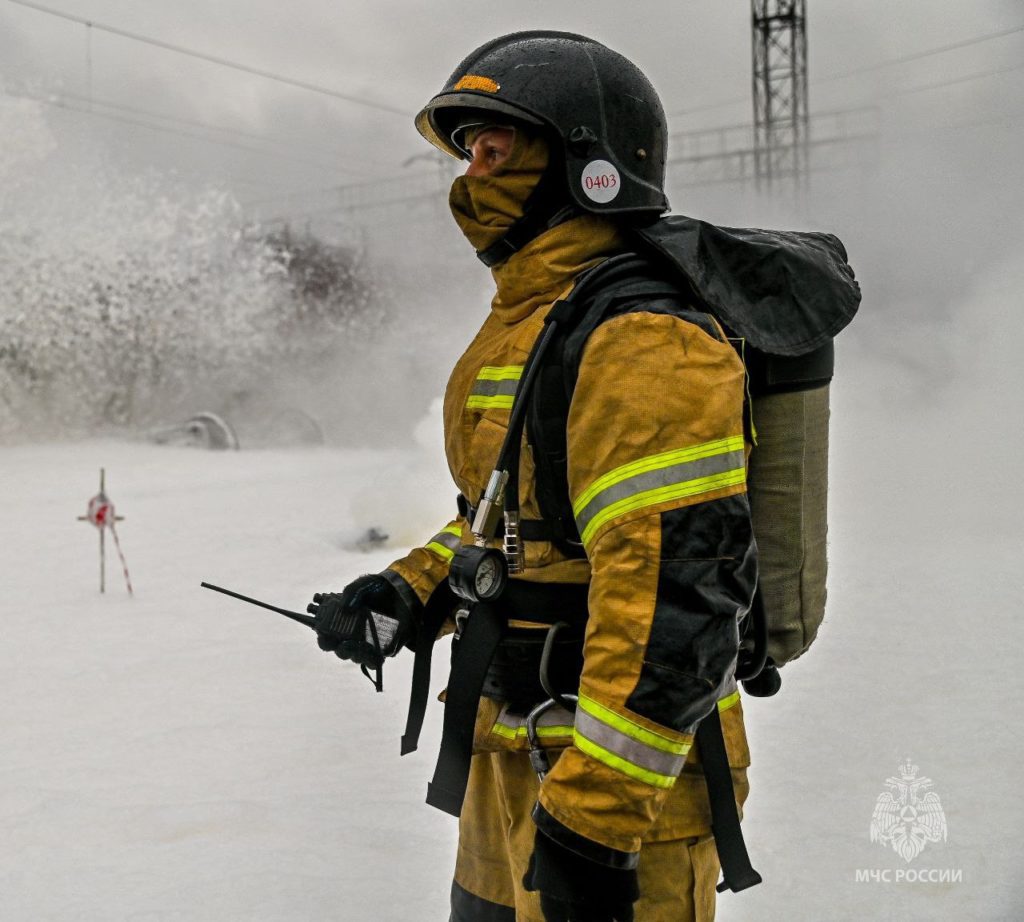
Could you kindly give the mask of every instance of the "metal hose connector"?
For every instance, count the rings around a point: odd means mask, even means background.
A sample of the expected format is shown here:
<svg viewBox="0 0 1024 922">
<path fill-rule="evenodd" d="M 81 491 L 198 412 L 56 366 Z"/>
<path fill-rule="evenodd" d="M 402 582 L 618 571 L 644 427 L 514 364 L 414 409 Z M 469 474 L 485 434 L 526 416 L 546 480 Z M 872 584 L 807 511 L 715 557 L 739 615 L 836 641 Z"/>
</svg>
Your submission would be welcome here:
<svg viewBox="0 0 1024 922">
<path fill-rule="evenodd" d="M 505 524 L 503 549 L 508 565 L 509 574 L 519 574 L 525 571 L 525 557 L 519 529 L 520 516 L 518 511 L 506 511 L 504 517 Z"/>
</svg>

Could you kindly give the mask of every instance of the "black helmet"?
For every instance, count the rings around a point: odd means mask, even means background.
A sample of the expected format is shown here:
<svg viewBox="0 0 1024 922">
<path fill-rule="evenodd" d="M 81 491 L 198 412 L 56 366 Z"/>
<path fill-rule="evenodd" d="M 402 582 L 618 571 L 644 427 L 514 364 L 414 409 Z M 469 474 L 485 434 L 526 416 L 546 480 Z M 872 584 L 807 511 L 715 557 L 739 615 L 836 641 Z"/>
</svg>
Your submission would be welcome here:
<svg viewBox="0 0 1024 922">
<path fill-rule="evenodd" d="M 652 220 L 669 208 L 664 189 L 666 150 L 666 119 L 658 96 L 645 76 L 632 62 L 598 42 L 580 35 L 553 31 L 526 31 L 498 37 L 477 49 L 459 65 L 439 94 L 433 97 L 416 118 L 416 128 L 431 144 L 458 159 L 466 156 L 452 135 L 478 113 L 501 116 L 547 128 L 548 139 L 554 146 L 552 163 L 564 163 L 566 187 L 573 203 L 585 211 L 601 214 L 634 215 Z"/>
</svg>

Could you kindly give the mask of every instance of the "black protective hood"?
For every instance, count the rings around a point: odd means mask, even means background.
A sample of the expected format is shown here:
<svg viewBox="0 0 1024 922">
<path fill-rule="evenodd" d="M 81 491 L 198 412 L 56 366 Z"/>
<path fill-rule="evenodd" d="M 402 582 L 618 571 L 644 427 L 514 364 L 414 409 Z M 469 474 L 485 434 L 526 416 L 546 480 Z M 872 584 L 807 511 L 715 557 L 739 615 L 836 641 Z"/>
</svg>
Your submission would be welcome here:
<svg viewBox="0 0 1024 922">
<path fill-rule="evenodd" d="M 721 227 L 682 215 L 671 215 L 633 231 L 646 252 L 655 251 L 660 264 L 667 260 L 686 277 L 698 299 L 731 331 L 765 353 L 783 356 L 802 356 L 828 343 L 854 317 L 862 297 L 843 244 L 832 234 Z"/>
</svg>

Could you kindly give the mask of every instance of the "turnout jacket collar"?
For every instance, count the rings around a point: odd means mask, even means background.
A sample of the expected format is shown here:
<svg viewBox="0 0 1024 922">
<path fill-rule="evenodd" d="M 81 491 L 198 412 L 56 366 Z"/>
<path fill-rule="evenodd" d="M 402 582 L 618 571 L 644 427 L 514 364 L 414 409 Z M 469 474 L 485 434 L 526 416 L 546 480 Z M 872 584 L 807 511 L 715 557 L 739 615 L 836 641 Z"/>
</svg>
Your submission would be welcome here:
<svg viewBox="0 0 1024 922">
<path fill-rule="evenodd" d="M 609 256 L 624 249 L 625 238 L 615 224 L 606 218 L 592 215 L 583 215 L 569 220 L 541 234 L 508 260 L 491 270 L 497 287 L 491 306 L 493 313 L 500 322 L 507 325 L 518 323 L 539 308 L 548 306 L 572 285 L 577 276 Z"/>
</svg>

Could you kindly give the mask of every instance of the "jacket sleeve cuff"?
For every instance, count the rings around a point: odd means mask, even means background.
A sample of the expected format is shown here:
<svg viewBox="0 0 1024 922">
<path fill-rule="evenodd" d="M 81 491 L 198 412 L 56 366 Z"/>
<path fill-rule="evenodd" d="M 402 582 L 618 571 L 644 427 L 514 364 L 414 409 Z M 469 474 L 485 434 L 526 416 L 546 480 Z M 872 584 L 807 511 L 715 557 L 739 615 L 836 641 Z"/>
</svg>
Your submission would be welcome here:
<svg viewBox="0 0 1024 922">
<path fill-rule="evenodd" d="M 394 588 L 401 602 L 412 615 L 416 615 L 423 606 L 417 594 L 405 579 L 398 573 L 390 569 L 385 569 L 380 575 Z"/>
<path fill-rule="evenodd" d="M 532 817 L 539 831 L 563 847 L 591 861 L 604 866 L 620 870 L 631 870 L 636 868 L 640 852 L 624 852 L 591 840 L 573 831 L 557 820 L 538 802 L 533 809 Z"/>
<path fill-rule="evenodd" d="M 421 548 L 417 548 L 404 558 L 391 563 L 384 572 L 394 574 L 409 587 L 421 605 L 425 605 L 439 584 L 447 578 L 447 564 L 442 565 L 427 551 Z"/>
</svg>

